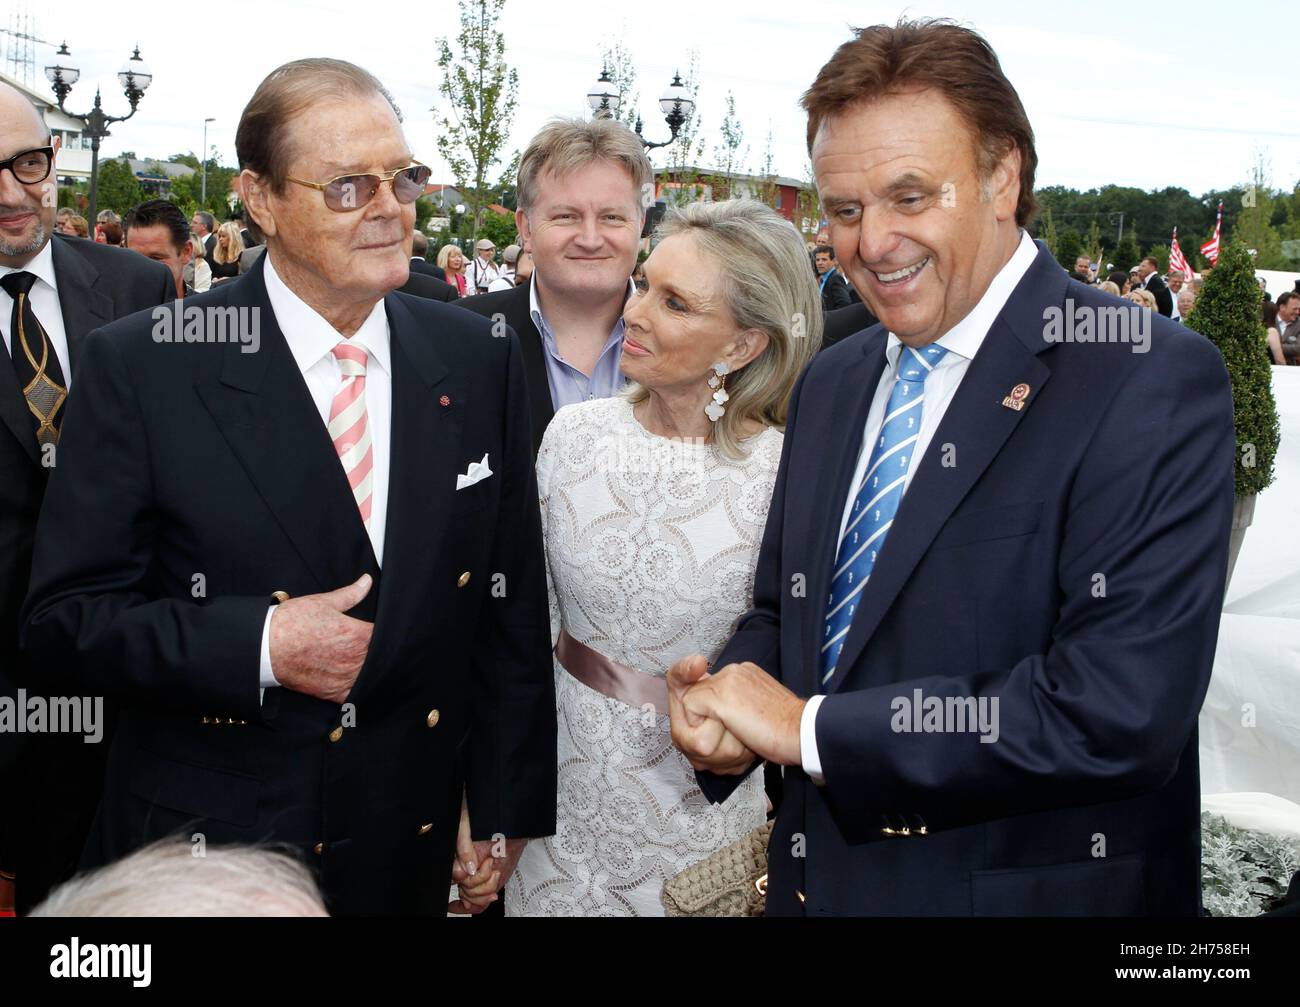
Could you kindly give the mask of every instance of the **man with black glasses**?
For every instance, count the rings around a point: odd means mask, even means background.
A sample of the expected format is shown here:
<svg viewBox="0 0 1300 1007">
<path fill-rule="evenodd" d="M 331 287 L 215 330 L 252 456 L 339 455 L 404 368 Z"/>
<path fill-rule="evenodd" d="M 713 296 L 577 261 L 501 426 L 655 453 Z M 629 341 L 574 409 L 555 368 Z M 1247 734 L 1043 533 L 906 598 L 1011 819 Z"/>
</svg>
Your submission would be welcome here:
<svg viewBox="0 0 1300 1007">
<path fill-rule="evenodd" d="M 0 83 L 0 699 L 16 703 L 20 686 L 28 696 L 43 685 L 70 695 L 64 676 L 71 668 L 42 668 L 42 683 L 33 683 L 18 646 L 19 610 L 28 587 L 36 523 L 48 477 L 58 463 L 59 436 L 68 394 L 79 371 L 83 341 L 91 331 L 129 313 L 168 301 L 174 296 L 169 272 L 164 266 L 107 245 L 55 235 L 57 143 L 30 101 L 18 90 Z M 105 745 L 86 745 L 79 736 L 0 730 L 0 911 L 10 905 L 16 885 L 19 910 L 38 904 L 52 885 L 71 875 L 97 803 Z"/>
</svg>

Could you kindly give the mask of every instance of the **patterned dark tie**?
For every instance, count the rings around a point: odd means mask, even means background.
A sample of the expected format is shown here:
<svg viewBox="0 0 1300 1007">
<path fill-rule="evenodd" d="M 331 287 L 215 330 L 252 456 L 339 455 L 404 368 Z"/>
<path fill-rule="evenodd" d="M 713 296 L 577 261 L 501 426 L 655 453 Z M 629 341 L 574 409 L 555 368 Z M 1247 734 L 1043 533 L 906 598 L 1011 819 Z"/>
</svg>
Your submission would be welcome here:
<svg viewBox="0 0 1300 1007">
<path fill-rule="evenodd" d="M 13 299 L 10 332 L 10 353 L 20 389 L 32 414 L 34 431 L 38 444 L 57 444 L 62 407 L 67 397 L 67 388 L 57 355 L 44 329 L 32 309 L 29 296 L 36 279 L 33 273 L 18 271 L 0 277 L 0 284 Z"/>
</svg>

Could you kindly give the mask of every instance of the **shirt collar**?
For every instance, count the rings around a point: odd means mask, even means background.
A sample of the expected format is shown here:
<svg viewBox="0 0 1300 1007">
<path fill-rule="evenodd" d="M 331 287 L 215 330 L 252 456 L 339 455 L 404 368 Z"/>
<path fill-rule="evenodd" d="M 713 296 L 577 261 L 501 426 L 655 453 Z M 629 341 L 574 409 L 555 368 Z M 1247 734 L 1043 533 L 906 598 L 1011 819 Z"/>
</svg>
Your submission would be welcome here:
<svg viewBox="0 0 1300 1007">
<path fill-rule="evenodd" d="M 541 311 L 538 296 L 537 271 L 535 266 L 533 273 L 529 280 L 530 317 L 536 327 L 546 340 L 553 339 L 553 334 Z M 635 283 L 629 276 L 627 293 L 624 298 L 624 302 L 635 293 Z M 622 316 L 611 330 L 611 339 L 614 332 L 621 332 Z"/>
<path fill-rule="evenodd" d="M 935 341 L 957 357 L 971 360 L 976 355 L 996 318 L 1002 311 L 1015 288 L 1038 256 L 1038 248 L 1027 232 L 1022 230 L 1019 244 L 1008 262 L 1000 269 L 975 307 L 960 321 Z M 891 371 L 896 369 L 903 344 L 892 331 L 888 335 L 886 351 L 888 364 Z"/>
<path fill-rule="evenodd" d="M 333 347 L 346 338 L 288 287 L 275 271 L 271 255 L 269 251 L 264 254 L 265 262 L 264 274 L 268 297 L 277 322 L 300 371 L 304 373 L 326 356 L 332 357 Z M 370 360 L 391 376 L 390 355 L 390 329 L 382 298 L 348 341 L 365 347 Z"/>
<path fill-rule="evenodd" d="M 57 285 L 52 253 L 52 244 L 55 239 L 51 237 L 37 253 L 30 262 L 25 265 L 17 267 L 0 266 L 0 275 L 7 275 L 12 272 L 29 272 L 45 283 L 57 292 Z"/>
</svg>

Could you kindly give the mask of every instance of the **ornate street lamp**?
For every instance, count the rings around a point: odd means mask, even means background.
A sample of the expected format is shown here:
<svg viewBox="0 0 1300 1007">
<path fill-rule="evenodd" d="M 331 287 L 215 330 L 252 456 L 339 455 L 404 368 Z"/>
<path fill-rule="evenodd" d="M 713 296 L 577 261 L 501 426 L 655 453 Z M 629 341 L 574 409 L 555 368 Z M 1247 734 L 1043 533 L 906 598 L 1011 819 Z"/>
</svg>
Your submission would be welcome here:
<svg viewBox="0 0 1300 1007">
<path fill-rule="evenodd" d="M 130 105 L 130 113 L 123 116 L 108 116 L 102 110 L 100 93 L 97 87 L 92 111 L 83 115 L 71 112 L 65 108 L 65 101 L 80 76 L 80 70 L 73 66 L 65 40 L 56 53 L 56 62 L 45 67 L 45 74 L 55 93 L 59 109 L 64 113 L 87 122 L 83 133 L 92 139 L 92 165 L 89 204 L 89 218 L 93 223 L 97 214 L 97 180 L 98 158 L 101 139 L 111 135 L 107 127 L 111 124 L 127 120 L 134 115 L 146 89 L 150 86 L 153 76 L 140 56 L 138 44 L 116 76 Z"/>
<path fill-rule="evenodd" d="M 639 114 L 633 128 L 647 150 L 668 146 L 676 140 L 681 129 L 694 111 L 695 104 L 686 85 L 681 81 L 679 73 L 675 73 L 672 81 L 658 102 L 670 131 L 670 139 L 660 142 L 651 142 L 642 136 L 643 124 Z M 614 108 L 620 97 L 611 79 L 607 68 L 602 68 L 602 72 L 596 83 L 587 93 L 587 101 L 595 118 L 611 118 L 614 113 Z"/>
<path fill-rule="evenodd" d="M 610 77 L 608 67 L 602 67 L 602 71 L 596 82 L 589 90 L 587 94 L 587 100 L 594 118 L 612 118 L 614 114 L 614 104 L 618 101 L 619 96 Z"/>
</svg>

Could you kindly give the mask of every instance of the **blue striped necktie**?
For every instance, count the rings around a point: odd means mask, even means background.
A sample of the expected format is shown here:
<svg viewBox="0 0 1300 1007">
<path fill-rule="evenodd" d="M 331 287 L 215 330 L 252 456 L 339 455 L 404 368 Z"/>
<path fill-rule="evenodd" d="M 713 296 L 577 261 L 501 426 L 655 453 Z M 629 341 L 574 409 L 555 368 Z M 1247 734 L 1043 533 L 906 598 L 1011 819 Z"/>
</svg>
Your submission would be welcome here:
<svg viewBox="0 0 1300 1007">
<path fill-rule="evenodd" d="M 904 345 L 898 360 L 898 372 L 863 480 L 858 488 L 852 512 L 837 550 L 821 650 L 821 689 L 825 688 L 833 675 L 860 598 L 899 507 L 921 424 L 925 379 L 948 350 L 934 342 L 918 351 Z"/>
</svg>

